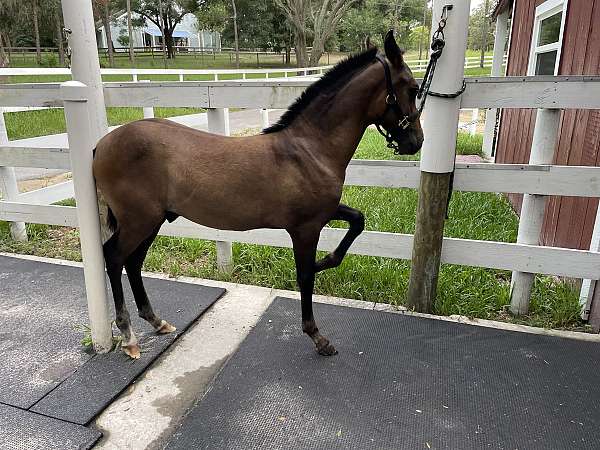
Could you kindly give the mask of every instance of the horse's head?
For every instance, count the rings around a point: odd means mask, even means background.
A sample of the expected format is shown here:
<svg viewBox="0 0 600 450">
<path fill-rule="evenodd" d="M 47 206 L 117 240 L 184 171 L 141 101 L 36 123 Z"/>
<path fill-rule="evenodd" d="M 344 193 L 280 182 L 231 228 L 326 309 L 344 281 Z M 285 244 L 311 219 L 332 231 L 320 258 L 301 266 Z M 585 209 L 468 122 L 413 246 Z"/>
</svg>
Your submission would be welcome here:
<svg viewBox="0 0 600 450">
<path fill-rule="evenodd" d="M 420 122 L 420 115 L 416 105 L 416 99 L 419 87 L 412 74 L 410 69 L 403 60 L 403 52 L 398 46 L 394 38 L 393 32 L 389 31 L 386 36 L 384 45 L 385 57 L 377 55 L 381 64 L 377 63 L 378 69 L 383 79 L 379 89 L 375 92 L 370 107 L 372 112 L 373 122 L 387 134 L 386 139 L 395 147 L 398 154 L 415 154 L 421 149 L 423 138 L 423 133 Z"/>
</svg>

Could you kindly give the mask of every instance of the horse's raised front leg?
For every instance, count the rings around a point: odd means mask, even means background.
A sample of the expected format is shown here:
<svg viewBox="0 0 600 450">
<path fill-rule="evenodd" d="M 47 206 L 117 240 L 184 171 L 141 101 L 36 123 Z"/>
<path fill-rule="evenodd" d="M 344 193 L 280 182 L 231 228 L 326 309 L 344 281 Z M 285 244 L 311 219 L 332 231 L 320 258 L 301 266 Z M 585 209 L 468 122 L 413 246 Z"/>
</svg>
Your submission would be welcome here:
<svg viewBox="0 0 600 450">
<path fill-rule="evenodd" d="M 297 276 L 301 296 L 302 322 L 303 331 L 312 339 L 318 352 L 323 355 L 329 356 L 338 353 L 325 337 L 320 334 L 313 315 L 312 303 L 315 275 L 315 261 L 317 244 L 322 226 L 318 226 L 307 226 L 297 229 L 288 231 L 292 237 Z"/>
<path fill-rule="evenodd" d="M 356 238 L 361 234 L 364 229 L 364 215 L 358 210 L 343 204 L 340 204 L 334 216 L 331 220 L 343 220 L 349 223 L 350 227 L 348 231 L 336 249 L 315 263 L 315 273 L 327 269 L 337 267 L 340 265 L 349 248 Z"/>
</svg>

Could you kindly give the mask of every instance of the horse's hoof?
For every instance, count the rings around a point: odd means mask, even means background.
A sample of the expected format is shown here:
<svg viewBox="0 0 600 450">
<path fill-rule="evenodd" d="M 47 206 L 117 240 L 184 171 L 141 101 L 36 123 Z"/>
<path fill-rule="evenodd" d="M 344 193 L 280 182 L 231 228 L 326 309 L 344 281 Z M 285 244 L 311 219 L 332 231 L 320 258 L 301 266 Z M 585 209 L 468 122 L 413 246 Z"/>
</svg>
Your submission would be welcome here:
<svg viewBox="0 0 600 450">
<path fill-rule="evenodd" d="M 139 359 L 141 355 L 141 353 L 140 348 L 138 344 L 132 344 L 130 345 L 122 346 L 122 351 L 130 357 L 130 358 L 135 359 Z"/>
<path fill-rule="evenodd" d="M 164 320 L 162 320 L 160 328 L 157 331 L 158 334 L 167 334 L 176 331 L 176 327 L 172 325 Z"/>
<path fill-rule="evenodd" d="M 332 356 L 337 354 L 338 353 L 334 346 L 329 343 L 329 342 L 325 340 L 325 341 L 322 345 L 318 346 L 317 345 L 317 350 L 320 355 L 327 356 Z"/>
</svg>

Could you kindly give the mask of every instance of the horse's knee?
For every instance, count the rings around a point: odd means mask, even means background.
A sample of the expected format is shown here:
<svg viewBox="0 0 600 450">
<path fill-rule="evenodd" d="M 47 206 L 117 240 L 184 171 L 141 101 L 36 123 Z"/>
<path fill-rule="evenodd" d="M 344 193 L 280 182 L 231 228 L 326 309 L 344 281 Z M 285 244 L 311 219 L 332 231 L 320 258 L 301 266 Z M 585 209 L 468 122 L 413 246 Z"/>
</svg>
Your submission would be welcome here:
<svg viewBox="0 0 600 450">
<path fill-rule="evenodd" d="M 359 235 L 363 230 L 364 232 L 365 224 L 365 217 L 363 213 L 359 211 L 357 211 L 354 219 L 351 223 L 350 225 Z"/>
</svg>

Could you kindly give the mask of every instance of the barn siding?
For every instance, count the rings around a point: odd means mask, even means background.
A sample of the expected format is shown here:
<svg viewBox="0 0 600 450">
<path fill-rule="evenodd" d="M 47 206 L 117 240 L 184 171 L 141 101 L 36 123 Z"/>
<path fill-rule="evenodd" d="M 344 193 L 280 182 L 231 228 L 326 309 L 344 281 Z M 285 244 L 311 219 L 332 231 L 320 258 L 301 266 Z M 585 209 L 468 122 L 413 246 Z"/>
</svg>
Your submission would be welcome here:
<svg viewBox="0 0 600 450">
<path fill-rule="evenodd" d="M 600 75 L 600 0 L 569 0 L 559 71 L 560 75 Z M 552 197 L 547 204 L 544 225 L 541 238 L 542 244 L 571 248 L 589 248 L 598 203 L 597 199 L 566 197 Z M 564 165 L 600 165 L 600 111 L 565 110 L 561 117 L 559 143 L 555 153 L 554 163 Z M 535 111 L 530 109 L 506 109 L 502 112 L 501 127 L 499 133 L 496 161 L 500 163 L 528 163 L 535 121 Z M 545 0 L 516 0 L 513 29 L 507 71 L 508 76 L 526 76 L 533 29 L 535 8 Z M 520 211 L 522 195 L 508 194 L 516 211 Z"/>
</svg>

